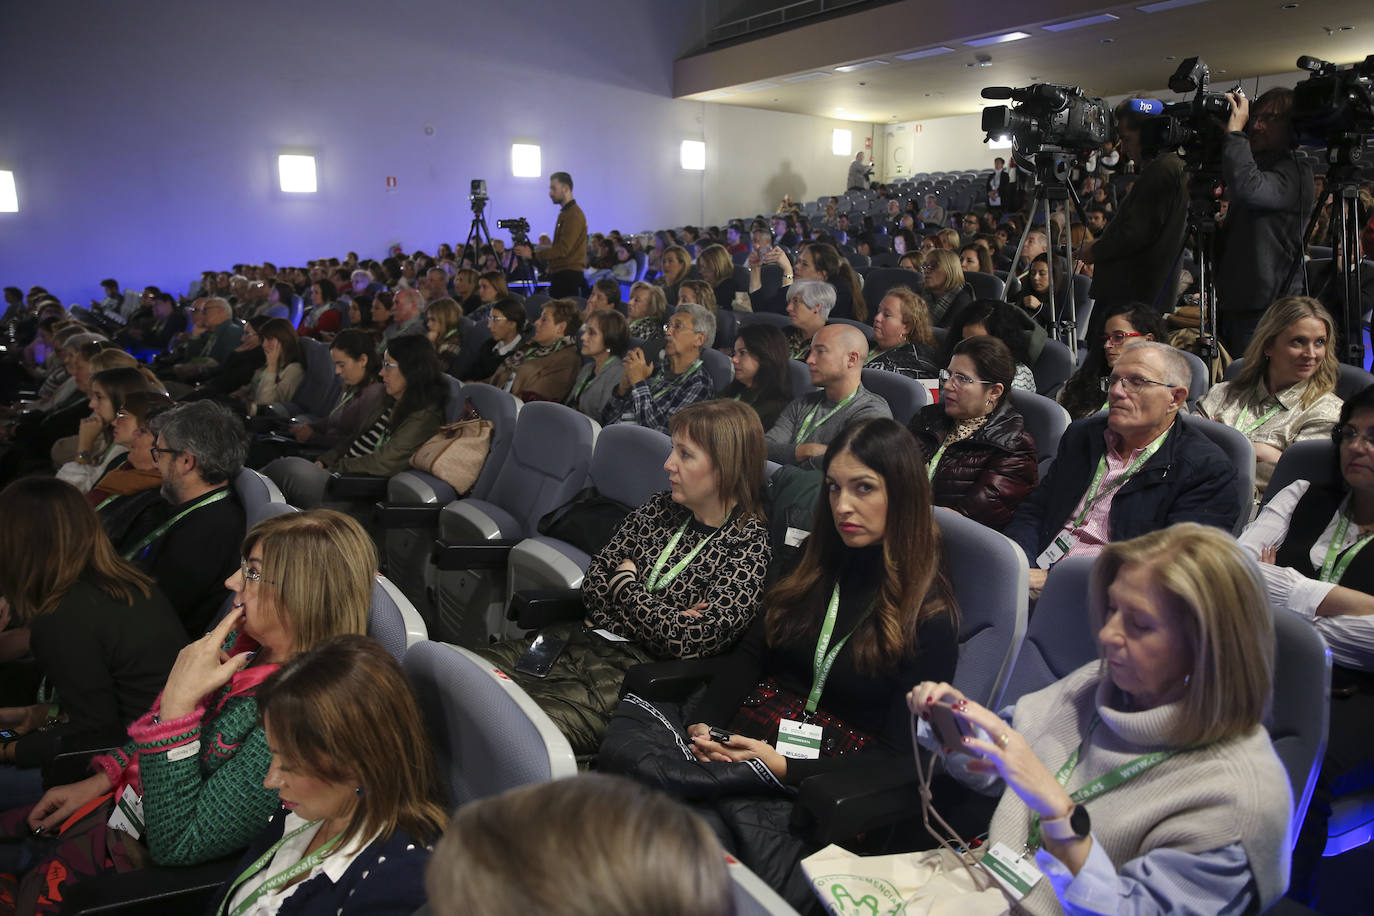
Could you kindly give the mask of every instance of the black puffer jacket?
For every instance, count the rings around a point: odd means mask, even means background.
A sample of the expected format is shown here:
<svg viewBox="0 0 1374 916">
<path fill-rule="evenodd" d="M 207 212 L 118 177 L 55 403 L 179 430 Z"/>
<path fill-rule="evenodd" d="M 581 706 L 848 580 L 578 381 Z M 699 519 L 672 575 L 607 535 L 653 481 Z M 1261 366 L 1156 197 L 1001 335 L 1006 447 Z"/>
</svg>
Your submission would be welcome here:
<svg viewBox="0 0 1374 916">
<path fill-rule="evenodd" d="M 934 504 L 952 509 L 996 530 L 1001 530 L 1038 482 L 1038 456 L 1035 442 L 1024 426 L 1024 419 L 1007 398 L 993 410 L 985 424 L 967 438 L 951 445 L 941 459 L 932 481 Z M 945 414 L 942 404 L 923 407 L 912 419 L 909 427 L 921 447 L 925 459 L 928 463 L 956 423 Z"/>
</svg>

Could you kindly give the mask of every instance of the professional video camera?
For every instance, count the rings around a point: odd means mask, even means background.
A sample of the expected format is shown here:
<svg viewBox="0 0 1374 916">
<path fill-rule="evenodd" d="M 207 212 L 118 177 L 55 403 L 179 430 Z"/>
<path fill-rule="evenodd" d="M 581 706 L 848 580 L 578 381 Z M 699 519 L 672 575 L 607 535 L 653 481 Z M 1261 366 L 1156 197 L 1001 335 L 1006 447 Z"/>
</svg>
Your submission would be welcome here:
<svg viewBox="0 0 1374 916">
<path fill-rule="evenodd" d="M 531 226 L 526 218 L 511 218 L 498 220 L 497 224 L 500 229 L 509 230 L 514 245 L 525 245 L 529 243 L 528 234 Z"/>
<path fill-rule="evenodd" d="M 1225 132 L 1225 123 L 1230 115 L 1230 103 L 1225 94 L 1208 91 L 1210 80 L 1210 68 L 1200 57 L 1192 57 L 1183 61 L 1168 81 L 1169 89 L 1180 94 L 1194 92 L 1194 97 L 1188 101 L 1166 103 L 1155 99 L 1131 99 L 1130 109 L 1151 119 L 1141 130 L 1141 146 L 1147 157 L 1152 158 L 1162 152 L 1182 148 L 1185 161 L 1194 169 L 1219 169 L 1221 147 Z M 1238 82 L 1232 91 L 1240 91 Z"/>
<path fill-rule="evenodd" d="M 1361 62 L 1344 68 L 1333 63 L 1305 55 L 1296 60 L 1298 68 L 1312 72 L 1312 76 L 1294 87 L 1293 121 L 1295 134 L 1303 144 L 1328 147 L 1334 164 L 1356 165 L 1363 156 L 1366 139 L 1374 130 L 1374 53 Z"/>
<path fill-rule="evenodd" d="M 1011 139 L 1015 151 L 1029 158 L 1041 152 L 1087 154 L 1115 139 L 1115 119 L 1110 105 L 1100 98 L 1086 96 L 1081 88 L 1043 83 L 1023 88 L 989 87 L 983 89 L 981 94 L 984 99 L 1012 99 L 1015 107 L 995 106 L 984 109 L 981 126 L 990 139 Z"/>
<path fill-rule="evenodd" d="M 470 183 L 470 189 L 469 200 L 474 214 L 481 214 L 489 200 L 486 181 L 483 179 L 473 179 Z"/>
</svg>

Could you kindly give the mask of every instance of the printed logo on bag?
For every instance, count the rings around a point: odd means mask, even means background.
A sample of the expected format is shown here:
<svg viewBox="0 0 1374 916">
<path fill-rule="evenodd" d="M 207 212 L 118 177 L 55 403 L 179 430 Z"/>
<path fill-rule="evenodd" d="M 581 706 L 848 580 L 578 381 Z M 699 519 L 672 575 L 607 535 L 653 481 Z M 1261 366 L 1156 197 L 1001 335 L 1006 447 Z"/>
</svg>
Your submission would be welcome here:
<svg viewBox="0 0 1374 916">
<path fill-rule="evenodd" d="M 840 916 L 902 916 L 906 911 L 903 899 L 895 885 L 882 879 L 858 875 L 833 874 L 815 877 L 812 884 L 830 913 Z"/>
</svg>

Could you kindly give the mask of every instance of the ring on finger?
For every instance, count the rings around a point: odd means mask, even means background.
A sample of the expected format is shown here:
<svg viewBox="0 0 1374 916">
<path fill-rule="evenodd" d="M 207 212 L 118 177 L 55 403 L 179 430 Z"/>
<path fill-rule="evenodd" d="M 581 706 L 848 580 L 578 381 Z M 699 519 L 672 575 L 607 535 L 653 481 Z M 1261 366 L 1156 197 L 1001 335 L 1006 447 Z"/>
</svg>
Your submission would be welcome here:
<svg viewBox="0 0 1374 916">
<path fill-rule="evenodd" d="M 1004 750 L 1010 745 L 1010 737 L 1008 733 L 1001 733 L 996 740 L 997 745 Z"/>
</svg>

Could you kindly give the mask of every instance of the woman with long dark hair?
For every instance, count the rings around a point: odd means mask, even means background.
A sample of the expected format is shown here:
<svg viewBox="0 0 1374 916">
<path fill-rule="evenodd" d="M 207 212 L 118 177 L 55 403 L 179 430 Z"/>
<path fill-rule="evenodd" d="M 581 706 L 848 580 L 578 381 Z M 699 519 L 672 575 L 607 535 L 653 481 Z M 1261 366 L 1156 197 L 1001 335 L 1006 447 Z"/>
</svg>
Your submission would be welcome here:
<svg viewBox="0 0 1374 916">
<path fill-rule="evenodd" d="M 738 400 L 752 408 L 758 414 L 764 429 L 770 428 L 793 397 L 787 339 L 780 329 L 772 325 L 758 323 L 741 326 L 731 355 L 734 372 L 734 379 L 719 393 L 718 397 Z"/>
<path fill-rule="evenodd" d="M 1167 341 L 1167 330 L 1157 310 L 1143 303 L 1125 303 L 1112 307 L 1107 311 L 1102 334 L 1088 341 L 1088 349 L 1082 365 L 1066 382 L 1057 399 L 1075 421 L 1107 408 L 1107 380 L 1112 368 L 1127 345 L 1136 341 Z"/>
<path fill-rule="evenodd" d="M 837 298 L 830 317 L 854 319 L 864 321 L 869 320 L 869 309 L 861 292 L 862 283 L 849 263 L 832 244 L 811 241 L 801 246 L 795 270 L 781 247 L 770 247 L 762 261 L 756 252 L 751 252 L 749 263 L 750 275 L 750 291 L 754 311 L 783 312 L 791 297 L 789 288 L 794 279 L 812 279 L 830 283 L 835 289 Z M 763 263 L 774 264 L 782 270 L 783 285 L 771 298 L 761 292 L 761 267 Z"/>
</svg>

